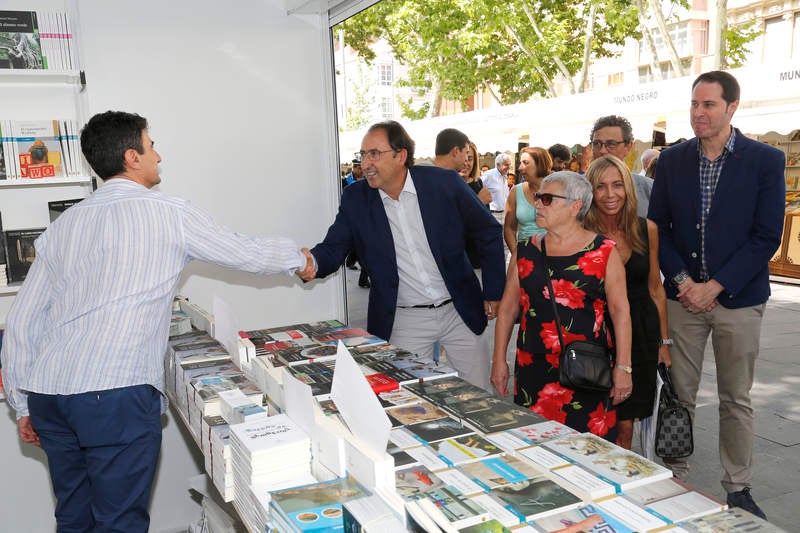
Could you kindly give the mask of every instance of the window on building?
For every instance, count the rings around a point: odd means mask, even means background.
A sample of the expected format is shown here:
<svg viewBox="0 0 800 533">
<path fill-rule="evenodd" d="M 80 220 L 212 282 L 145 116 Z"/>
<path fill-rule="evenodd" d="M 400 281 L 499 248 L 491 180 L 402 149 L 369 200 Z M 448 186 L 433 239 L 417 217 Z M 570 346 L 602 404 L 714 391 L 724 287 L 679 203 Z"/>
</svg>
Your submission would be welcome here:
<svg viewBox="0 0 800 533">
<path fill-rule="evenodd" d="M 608 86 L 615 86 L 620 85 L 624 83 L 624 72 L 617 72 L 619 73 L 608 74 Z"/>
<path fill-rule="evenodd" d="M 791 53 L 793 58 L 797 59 L 800 58 L 800 12 L 794 13 L 793 38 L 793 42 L 792 49 Z"/>
<path fill-rule="evenodd" d="M 684 21 L 668 26 L 668 32 L 677 52 L 680 57 L 685 57 L 691 55 L 693 46 L 690 40 L 689 21 Z M 665 42 L 663 36 L 658 28 L 651 28 L 651 30 L 656 50 L 659 51 L 659 55 L 667 53 Z M 646 63 L 650 61 L 650 49 L 644 36 L 639 42 L 639 51 L 640 63 Z"/>
<path fill-rule="evenodd" d="M 380 109 L 382 118 L 387 119 L 393 119 L 393 100 L 389 97 L 381 97 Z"/>
<path fill-rule="evenodd" d="M 385 86 L 391 86 L 393 82 L 393 68 L 392 64 L 379 64 L 379 69 L 380 85 Z"/>
<path fill-rule="evenodd" d="M 792 35 L 791 18 L 778 17 L 770 18 L 765 20 L 765 27 L 763 57 L 764 63 L 780 61 L 785 61 L 787 54 L 787 46 L 791 41 Z"/>
</svg>

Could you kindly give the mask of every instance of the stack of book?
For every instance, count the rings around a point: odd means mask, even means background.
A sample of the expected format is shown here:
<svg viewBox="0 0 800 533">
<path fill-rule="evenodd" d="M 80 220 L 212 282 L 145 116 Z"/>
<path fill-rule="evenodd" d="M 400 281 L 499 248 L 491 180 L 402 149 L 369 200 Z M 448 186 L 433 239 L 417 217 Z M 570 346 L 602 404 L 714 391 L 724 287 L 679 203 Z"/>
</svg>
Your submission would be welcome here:
<svg viewBox="0 0 800 533">
<path fill-rule="evenodd" d="M 202 419 L 202 429 L 200 435 L 200 442 L 204 457 L 205 469 L 224 501 L 229 502 L 233 500 L 234 496 L 233 474 L 231 460 L 230 435 L 230 425 L 220 416 L 207 416 Z"/>
<path fill-rule="evenodd" d="M 66 13 L 61 11 L 0 11 L 0 48 L 0 69 L 55 70 L 72 70 L 77 68 L 75 49 L 73 44 L 71 23 Z"/>
<path fill-rule="evenodd" d="M 352 500 L 368 496 L 368 492 L 350 477 L 275 491 L 271 493 L 270 516 L 279 533 L 291 533 L 309 531 L 332 531 L 343 530 L 343 504 Z"/>
<path fill-rule="evenodd" d="M 285 414 L 272 416 L 230 426 L 230 438 L 235 495 L 246 495 L 250 485 L 287 481 L 311 474 L 311 444 L 309 436 Z"/>
<path fill-rule="evenodd" d="M 85 175 L 79 144 L 77 123 L 71 119 L 53 119 L 55 120 L 0 121 L 0 133 L 2 137 L 3 167 L 0 171 L 0 179 L 12 180 L 17 179 L 64 178 Z"/>
<path fill-rule="evenodd" d="M 272 492 L 290 488 L 300 485 L 306 485 L 318 482 L 312 475 L 308 474 L 292 480 L 286 480 L 270 483 L 251 485 L 245 494 L 237 496 L 234 505 L 249 531 L 256 532 L 271 531 L 270 506 L 272 499 Z"/>
<path fill-rule="evenodd" d="M 543 417 L 531 411 L 497 398 L 494 394 L 471 384 L 458 377 L 448 377 L 440 379 L 404 385 L 404 388 L 437 405 L 461 422 L 487 435 L 514 428 L 544 421 Z"/>
<path fill-rule="evenodd" d="M 687 531 L 702 531 L 683 525 L 699 520 L 732 520 L 724 504 L 673 479 L 669 470 L 589 433 L 581 433 L 506 402 L 452 375 L 404 382 L 399 389 L 376 394 L 393 425 L 382 471 L 394 480 L 395 490 L 378 490 L 377 476 L 362 476 L 373 453 L 367 453 L 342 422 L 335 404 L 322 393 L 315 397 L 318 407 L 309 438 L 284 414 L 230 426 L 207 416 L 203 421 L 201 443 L 213 481 L 225 497 L 234 496 L 234 503 L 251 529 L 264 531 L 266 522 L 279 531 L 339 530 L 344 513 L 355 531 L 375 531 L 369 517 L 390 531 L 405 511 L 408 527 L 418 523 L 424 532 L 511 531 L 515 533 L 555 531 L 574 526 L 590 531 L 652 531 L 680 527 Z M 284 329 L 250 331 L 248 341 L 258 347 L 251 363 L 270 377 L 270 395 L 281 394 L 284 371 L 314 386 L 331 380 L 335 369 L 333 359 L 291 361 L 284 353 L 301 353 L 310 342 L 333 342 L 355 333 L 367 340 L 362 330 L 335 328 L 320 334 L 318 325 L 297 324 Z M 192 362 L 214 366 L 186 367 L 180 353 L 195 358 L 192 348 L 210 341 L 206 338 L 186 334 L 171 341 L 171 363 L 176 369 L 176 384 L 188 383 L 186 394 L 201 414 L 215 410 L 209 396 L 231 385 L 219 376 L 237 372 L 229 362 L 207 362 L 208 354 Z M 358 339 L 350 350 L 364 375 L 389 374 L 398 368 L 394 360 L 410 361 L 416 358 L 391 345 Z M 376 494 L 365 496 L 337 477 L 350 473 Z M 336 482 L 306 485 L 313 472 L 318 480 L 336 478 Z M 346 510 L 340 505 L 352 494 L 360 494 Z M 283 490 L 274 491 L 292 485 L 305 485 Z"/>
<path fill-rule="evenodd" d="M 259 393 L 256 399 L 249 397 L 241 390 L 237 388 L 232 388 L 218 393 L 221 414 L 226 421 L 230 424 L 237 424 L 246 422 L 267 416 L 267 412 L 261 405 L 261 396 Z"/>
</svg>

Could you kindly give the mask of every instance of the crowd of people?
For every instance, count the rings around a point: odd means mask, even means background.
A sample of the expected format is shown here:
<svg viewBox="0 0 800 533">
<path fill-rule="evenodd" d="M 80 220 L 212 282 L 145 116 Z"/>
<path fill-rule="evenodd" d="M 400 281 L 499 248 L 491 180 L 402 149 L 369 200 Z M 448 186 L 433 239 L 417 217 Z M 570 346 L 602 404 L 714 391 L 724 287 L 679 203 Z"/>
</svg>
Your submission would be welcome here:
<svg viewBox="0 0 800 533">
<path fill-rule="evenodd" d="M 643 174 L 632 173 L 625 162 L 633 148 L 634 135 L 629 120 L 613 114 L 596 119 L 589 136 L 592 160 L 584 172 L 567 146 L 525 147 L 518 154 L 520 182 L 512 178 L 512 155 L 499 152 L 492 168 L 478 169 L 477 148 L 460 130 L 446 129 L 437 136 L 435 166 L 456 172 L 436 172 L 429 167 L 409 165 L 414 145 L 396 122 L 377 123 L 364 139 L 360 155 L 369 159 L 363 187 L 345 189 L 339 214 L 325 241 L 310 253 L 325 265 L 317 275 L 326 275 L 338 268 L 340 255 L 350 248 L 377 256 L 365 266 L 380 269 L 384 290 L 370 295 L 369 327 L 396 343 L 426 353 L 439 341 L 451 357 L 450 330 L 457 323 L 461 332 L 452 363 L 463 377 L 484 387 L 485 348 L 492 351 L 489 381 L 500 396 L 509 395 L 509 378 L 513 376 L 513 401 L 547 417 L 631 448 L 634 422 L 652 415 L 659 362 L 670 368 L 679 397 L 694 412 L 707 337 L 712 335 L 720 401 L 720 455 L 728 503 L 764 516 L 750 494 L 754 416 L 750 398 L 762 316 L 769 293 L 768 262 L 780 244 L 784 201 L 784 155 L 778 150 L 748 139 L 730 124 L 740 99 L 738 82 L 729 73 L 714 71 L 700 75 L 692 85 L 690 119 L 696 137 L 661 151 L 649 148 L 641 154 Z M 615 354 L 612 389 L 609 394 L 569 389 L 559 383 L 560 327 L 565 341 L 588 340 L 608 345 Z M 472 339 L 495 317 L 494 347 Z M 516 357 L 512 370 L 505 356 L 517 322 Z M 688 474 L 688 460 L 665 461 L 679 478 Z M 356 221 L 366 208 L 373 222 L 367 230 Z M 504 264 L 509 265 L 506 276 L 495 279 Z M 474 312 L 482 309 L 486 315 L 478 321 Z M 463 183 L 452 182 L 457 172 Z"/>
<path fill-rule="evenodd" d="M 249 237 L 226 229 L 187 202 L 151 190 L 160 182 L 157 153 L 142 116 L 110 111 L 92 117 L 81 134 L 82 153 L 105 185 L 59 217 L 36 242 L 37 256 L 7 318 L 1 362 L 9 403 L 16 411 L 21 441 L 41 446 L 48 456 L 59 530 L 146 531 L 149 519 L 147 508 L 160 449 L 164 385 L 163 365 L 172 299 L 182 269 L 193 259 L 264 275 L 282 273 L 310 281 L 359 263 L 368 296 L 367 330 L 417 354 L 432 356 L 439 346 L 462 378 L 552 419 L 630 447 L 633 421 L 652 412 L 658 362 L 670 366 L 679 398 L 694 412 L 707 338 L 712 336 L 720 404 L 720 457 L 728 504 L 765 516 L 751 496 L 754 415 L 750 399 L 762 317 L 769 294 L 768 262 L 781 242 L 785 193 L 783 152 L 747 138 L 730 124 L 740 99 L 738 81 L 725 71 L 702 73 L 692 84 L 690 118 L 695 137 L 660 152 L 642 153 L 643 168 L 657 179 L 632 173 L 624 162 L 633 147 L 633 132 L 627 119 L 612 115 L 598 118 L 589 135 L 593 160 L 584 174 L 576 172 L 567 146 L 524 148 L 519 155 L 521 182 L 509 188 L 510 154 L 497 154 L 493 168 L 479 169 L 478 149 L 463 132 L 450 128 L 438 133 L 433 165 L 415 164 L 415 144 L 400 123 L 386 120 L 369 127 L 344 184 L 338 213 L 321 242 L 309 250 L 288 239 Z M 562 341 L 587 340 L 614 349 L 613 384 L 608 394 L 566 387 L 558 380 Z M 665 462 L 679 478 L 685 478 L 690 464 L 684 459 Z M 513 369 L 505 357 L 517 322 Z M 494 346 L 484 330 L 494 320 Z"/>
</svg>

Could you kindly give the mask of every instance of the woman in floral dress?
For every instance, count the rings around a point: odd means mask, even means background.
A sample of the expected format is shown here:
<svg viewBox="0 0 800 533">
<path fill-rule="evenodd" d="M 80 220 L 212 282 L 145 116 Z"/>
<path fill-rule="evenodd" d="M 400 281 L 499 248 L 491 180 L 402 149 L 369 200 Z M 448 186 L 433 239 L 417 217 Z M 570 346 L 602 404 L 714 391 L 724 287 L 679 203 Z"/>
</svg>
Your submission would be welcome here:
<svg viewBox="0 0 800 533">
<path fill-rule="evenodd" d="M 545 178 L 535 198 L 538 226 L 547 230 L 545 235 L 520 242 L 508 272 L 506 286 L 497 319 L 491 381 L 499 394 L 505 397 L 509 372 L 505 354 L 515 319 L 520 316 L 516 356 L 514 401 L 549 419 L 561 422 L 579 431 L 589 431 L 613 442 L 617 439 L 615 406 L 631 395 L 631 324 L 627 297 L 624 265 L 612 241 L 582 227 L 582 221 L 591 204 L 593 193 L 591 185 L 577 173 L 562 170 Z M 614 385 L 610 393 L 603 393 L 573 390 L 558 384 L 558 358 L 561 348 L 546 280 L 541 245 L 543 239 L 546 246 L 548 263 L 560 319 L 564 329 L 564 343 L 585 339 L 601 344 L 611 341 L 611 334 L 606 329 L 605 312 L 609 313 L 615 326 L 616 364 L 613 373 Z"/>
</svg>

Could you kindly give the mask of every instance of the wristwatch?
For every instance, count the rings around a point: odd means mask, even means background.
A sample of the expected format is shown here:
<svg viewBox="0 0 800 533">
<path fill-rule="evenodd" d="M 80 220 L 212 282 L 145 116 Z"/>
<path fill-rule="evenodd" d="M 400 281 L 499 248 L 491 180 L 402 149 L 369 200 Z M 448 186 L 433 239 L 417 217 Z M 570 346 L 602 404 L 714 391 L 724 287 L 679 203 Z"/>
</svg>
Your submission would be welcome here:
<svg viewBox="0 0 800 533">
<path fill-rule="evenodd" d="M 664 339 L 660 339 L 660 345 L 668 345 L 670 346 L 674 344 L 674 342 L 672 338 L 662 338 Z"/>
<path fill-rule="evenodd" d="M 631 374 L 633 370 L 631 366 L 619 364 L 616 364 L 615 367 L 629 374 Z"/>
<path fill-rule="evenodd" d="M 684 282 L 690 277 L 688 271 L 682 270 L 671 279 L 672 284 L 677 287 L 681 285 Z"/>
</svg>

